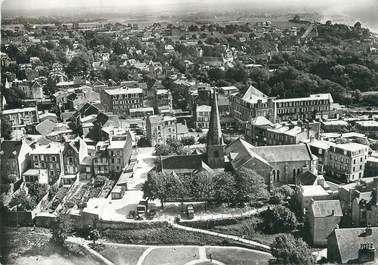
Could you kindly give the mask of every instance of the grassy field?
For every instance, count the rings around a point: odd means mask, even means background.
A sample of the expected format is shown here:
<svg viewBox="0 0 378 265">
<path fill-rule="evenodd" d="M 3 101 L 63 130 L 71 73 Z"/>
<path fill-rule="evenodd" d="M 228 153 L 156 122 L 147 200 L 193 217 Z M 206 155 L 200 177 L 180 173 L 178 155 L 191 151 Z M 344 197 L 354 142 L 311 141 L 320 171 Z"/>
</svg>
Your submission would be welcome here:
<svg viewBox="0 0 378 265">
<path fill-rule="evenodd" d="M 225 264 L 234 265 L 265 265 L 269 264 L 270 257 L 266 254 L 240 249 L 217 248 L 213 248 L 209 247 L 210 248 L 206 248 L 207 258 L 210 258 L 211 253 L 212 258 Z"/>
<path fill-rule="evenodd" d="M 139 258 L 147 248 L 147 247 L 138 246 L 128 247 L 116 246 L 106 245 L 104 249 L 100 252 L 100 254 L 117 265 L 136 265 Z"/>
<path fill-rule="evenodd" d="M 218 237 L 199 233 L 186 231 L 174 228 L 168 226 L 166 227 L 140 229 L 116 230 L 103 230 L 103 238 L 112 241 L 119 243 L 132 244 L 140 244 L 163 245 L 173 245 L 177 244 L 192 245 L 224 245 L 224 240 Z"/>
<path fill-rule="evenodd" d="M 24 265 L 27 264 L 37 264 L 76 265 L 87 265 L 85 264 L 101 265 L 102 263 L 92 258 L 86 250 L 79 245 L 67 243 L 63 249 L 57 248 L 49 242 L 49 237 L 32 231 L 31 228 L 26 228 L 12 229 L 8 229 L 7 238 L 1 238 L 0 240 L 6 240 L 7 244 L 2 250 L 2 253 L 7 253 L 6 258 L 1 262 L 8 264 Z"/>
<path fill-rule="evenodd" d="M 199 252 L 197 247 L 175 247 L 167 248 L 157 248 L 152 250 L 148 255 L 144 261 L 143 265 L 169 264 L 179 265 L 183 265 L 190 261 L 194 260 L 199 258 Z"/>
</svg>

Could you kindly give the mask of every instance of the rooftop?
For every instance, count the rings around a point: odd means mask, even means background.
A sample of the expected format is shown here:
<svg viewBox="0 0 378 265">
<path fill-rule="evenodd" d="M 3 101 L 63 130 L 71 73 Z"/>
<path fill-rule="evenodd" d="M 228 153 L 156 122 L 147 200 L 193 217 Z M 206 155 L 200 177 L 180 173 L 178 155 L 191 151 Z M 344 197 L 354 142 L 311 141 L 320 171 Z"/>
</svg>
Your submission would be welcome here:
<svg viewBox="0 0 378 265">
<path fill-rule="evenodd" d="M 314 201 L 311 206 L 314 217 L 320 217 L 337 216 L 342 217 L 343 215 L 341 207 L 340 202 L 339 200 L 317 200 L 319 201 Z"/>
<path fill-rule="evenodd" d="M 328 194 L 322 186 L 318 185 L 314 185 L 312 186 L 302 186 L 301 189 L 303 198 L 304 197 L 312 197 L 323 196 L 327 196 Z"/>
<path fill-rule="evenodd" d="M 105 90 L 106 93 L 110 95 L 130 94 L 142 94 L 143 92 L 144 91 L 140 88 L 128 88 L 124 87 L 126 88 L 120 88 Z"/>
<path fill-rule="evenodd" d="M 327 93 L 323 94 L 312 94 L 308 97 L 296 98 L 280 99 L 276 99 L 275 102 L 279 103 L 284 102 L 293 102 L 300 101 L 317 100 L 330 100 L 331 104 L 333 101 L 331 94 Z"/>
</svg>

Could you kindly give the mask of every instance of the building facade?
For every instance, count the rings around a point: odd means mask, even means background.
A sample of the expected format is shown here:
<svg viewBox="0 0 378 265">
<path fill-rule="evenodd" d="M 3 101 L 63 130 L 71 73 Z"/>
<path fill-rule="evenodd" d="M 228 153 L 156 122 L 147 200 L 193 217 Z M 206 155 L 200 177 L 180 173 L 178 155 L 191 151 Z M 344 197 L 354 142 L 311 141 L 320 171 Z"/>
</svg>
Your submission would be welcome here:
<svg viewBox="0 0 378 265">
<path fill-rule="evenodd" d="M 364 177 L 364 173 L 368 152 L 368 146 L 360 144 L 354 143 L 347 143 L 345 144 L 335 144 L 331 145 L 328 151 L 328 159 L 326 160 L 325 169 L 327 173 L 336 177 L 339 179 L 348 183 L 354 181 L 358 180 Z"/>
<path fill-rule="evenodd" d="M 15 109 L 4 110 L 2 113 L 3 117 L 4 117 L 9 120 L 13 129 L 17 129 L 25 127 L 26 125 L 30 125 L 35 124 L 39 122 L 38 112 L 37 107 L 29 107 L 25 108 Z"/>
<path fill-rule="evenodd" d="M 169 116 L 161 116 L 155 115 L 153 116 L 148 116 L 146 122 L 146 132 L 147 140 L 148 138 L 151 142 L 153 146 L 160 143 L 164 143 L 169 139 L 176 139 L 177 137 L 177 122 L 175 117 Z"/>
<path fill-rule="evenodd" d="M 101 103 L 103 106 L 106 112 L 112 112 L 121 116 L 130 116 L 130 109 L 140 108 L 144 107 L 143 100 L 143 91 L 141 88 L 137 88 L 119 87 L 120 88 L 111 89 L 102 91 L 101 96 L 100 94 L 101 99 Z"/>
<path fill-rule="evenodd" d="M 30 152 L 31 160 L 33 169 L 46 169 L 48 174 L 48 183 L 51 184 L 55 183 L 60 177 L 64 170 L 63 163 L 63 155 L 62 157 L 63 148 L 61 144 L 55 143 L 51 143 L 45 146 L 38 146 Z"/>
</svg>

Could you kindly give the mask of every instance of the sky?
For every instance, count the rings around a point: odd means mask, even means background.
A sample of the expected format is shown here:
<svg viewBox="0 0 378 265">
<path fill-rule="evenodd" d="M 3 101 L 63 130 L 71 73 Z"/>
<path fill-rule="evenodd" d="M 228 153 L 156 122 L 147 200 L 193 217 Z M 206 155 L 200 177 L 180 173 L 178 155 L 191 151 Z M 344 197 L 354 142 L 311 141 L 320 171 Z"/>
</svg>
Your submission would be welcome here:
<svg viewBox="0 0 378 265">
<path fill-rule="evenodd" d="M 12 13 L 23 10 L 23 14 L 37 10 L 44 10 L 62 8 L 76 10 L 89 10 L 102 7 L 107 8 L 107 11 L 112 10 L 118 11 L 123 9 L 143 11 L 147 10 L 153 12 L 170 11 L 174 14 L 174 10 L 189 10 L 193 7 L 200 9 L 213 11 L 221 8 L 245 10 L 246 8 L 253 9 L 265 10 L 273 9 L 278 10 L 315 11 L 326 17 L 343 16 L 347 16 L 356 21 L 359 20 L 378 31 L 378 0 L 2 0 L 2 16 L 6 15 L 9 11 L 13 11 Z"/>
</svg>

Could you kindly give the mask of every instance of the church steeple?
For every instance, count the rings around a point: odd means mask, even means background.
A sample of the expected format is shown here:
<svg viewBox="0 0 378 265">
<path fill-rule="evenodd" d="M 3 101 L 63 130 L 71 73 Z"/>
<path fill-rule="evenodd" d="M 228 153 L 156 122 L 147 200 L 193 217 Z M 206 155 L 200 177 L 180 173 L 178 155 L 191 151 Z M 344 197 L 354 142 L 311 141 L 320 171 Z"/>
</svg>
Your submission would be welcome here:
<svg viewBox="0 0 378 265">
<path fill-rule="evenodd" d="M 209 128 L 207 136 L 207 145 L 224 145 L 221 129 L 219 113 L 217 98 L 217 94 L 214 90 L 213 95 L 210 116 Z"/>
<path fill-rule="evenodd" d="M 213 97 L 211 109 L 210 118 L 209 128 L 207 136 L 207 161 L 208 165 L 212 168 L 224 168 L 224 148 L 223 150 L 224 144 L 221 129 L 219 113 L 218 105 L 217 100 L 217 95 L 215 91 L 213 93 Z"/>
</svg>

